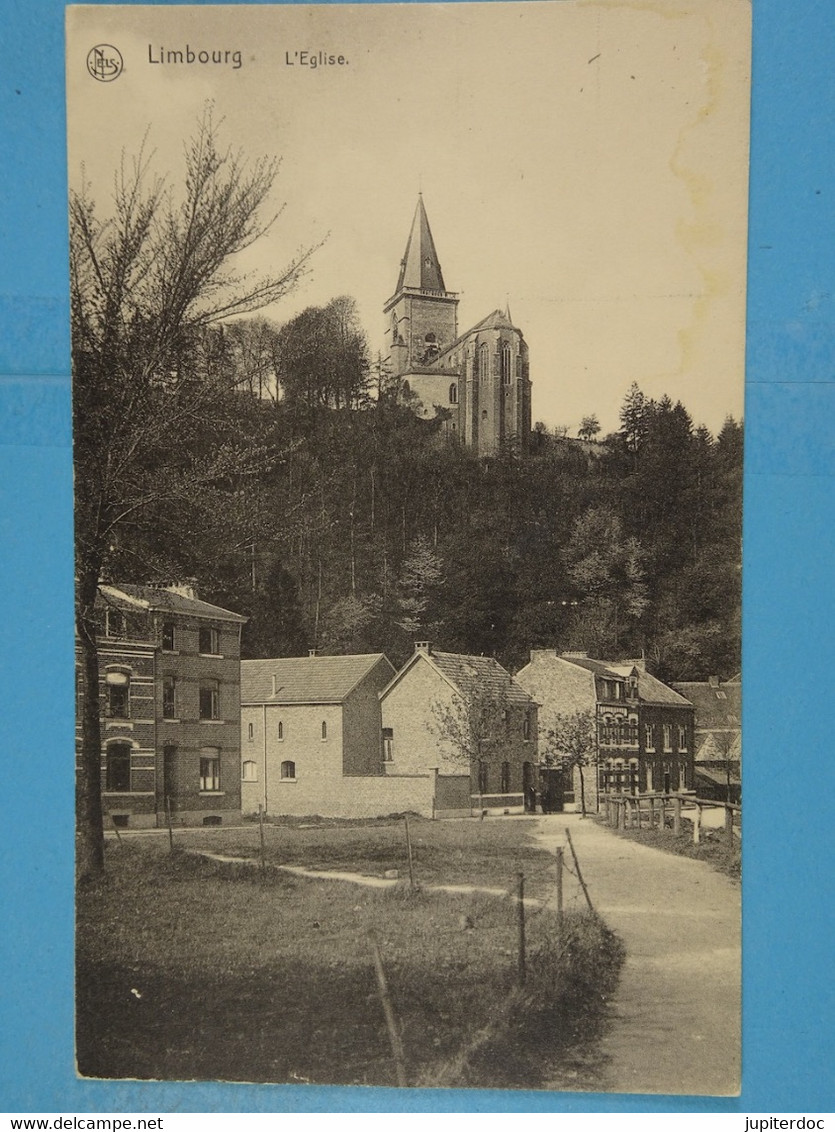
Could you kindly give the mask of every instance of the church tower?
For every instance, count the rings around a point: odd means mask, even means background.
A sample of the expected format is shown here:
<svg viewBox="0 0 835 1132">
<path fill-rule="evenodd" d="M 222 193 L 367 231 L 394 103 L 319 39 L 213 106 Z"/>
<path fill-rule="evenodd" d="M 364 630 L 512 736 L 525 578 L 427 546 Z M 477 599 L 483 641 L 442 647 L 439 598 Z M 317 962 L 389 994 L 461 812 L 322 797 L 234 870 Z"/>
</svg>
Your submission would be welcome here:
<svg viewBox="0 0 835 1132">
<path fill-rule="evenodd" d="M 383 307 L 388 320 L 388 338 L 393 375 L 397 376 L 432 365 L 443 351 L 454 342 L 457 336 L 457 318 L 458 296 L 446 290 L 444 281 L 422 197 L 419 196 L 394 294 Z"/>
<path fill-rule="evenodd" d="M 521 330 L 512 323 L 509 309 L 497 310 L 459 335 L 457 318 L 458 294 L 447 291 L 423 202 L 419 196 L 394 294 L 385 304 L 387 354 L 392 376 L 399 379 L 401 394 L 419 416 L 429 419 L 441 417 L 443 433 L 483 457 L 493 456 L 510 443 L 521 453 L 527 450 L 531 425 L 531 389 L 528 348 Z"/>
</svg>

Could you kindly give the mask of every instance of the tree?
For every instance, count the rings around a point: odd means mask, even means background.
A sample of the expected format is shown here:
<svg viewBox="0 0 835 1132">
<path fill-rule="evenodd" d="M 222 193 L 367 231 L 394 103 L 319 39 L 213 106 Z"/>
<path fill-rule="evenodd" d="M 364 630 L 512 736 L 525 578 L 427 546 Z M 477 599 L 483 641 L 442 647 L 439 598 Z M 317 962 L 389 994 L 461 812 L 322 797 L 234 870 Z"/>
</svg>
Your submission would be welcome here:
<svg viewBox="0 0 835 1132">
<path fill-rule="evenodd" d="M 325 307 L 309 307 L 283 326 L 277 334 L 277 351 L 280 380 L 284 396 L 291 407 L 304 407 L 310 410 L 324 407 L 336 409 L 366 407 L 369 399 L 370 363 L 366 339 L 359 322 L 355 300 L 346 295 L 331 300 Z"/>
<path fill-rule="evenodd" d="M 508 694 L 510 678 L 494 661 L 496 672 L 506 675 L 507 689 L 493 681 L 483 682 L 476 679 L 468 679 L 451 700 L 436 700 L 431 705 L 435 732 L 454 752 L 454 758 L 469 771 L 479 767 L 488 754 L 500 759 L 506 749 L 509 758 L 512 746 L 508 724 L 511 708 Z"/>
<path fill-rule="evenodd" d="M 552 724 L 545 732 L 545 750 L 544 757 L 546 765 L 559 766 L 564 770 L 572 773 L 575 767 L 578 772 L 580 784 L 582 816 L 586 817 L 585 785 L 584 772 L 586 768 L 597 767 L 598 759 L 598 742 L 596 717 L 594 712 L 586 710 L 572 713 L 558 713 L 554 716 Z"/>
<path fill-rule="evenodd" d="M 578 433 L 579 438 L 590 442 L 601 430 L 601 426 L 596 415 L 592 414 L 583 417 L 581 423 Z"/>
<path fill-rule="evenodd" d="M 396 593 L 398 624 L 408 635 L 430 637 L 436 626 L 432 613 L 438 589 L 443 581 L 443 563 L 426 536 L 420 535 L 413 541 L 408 555 L 402 565 Z"/>
<path fill-rule="evenodd" d="M 153 175 L 143 147 L 131 165 L 123 159 L 115 177 L 111 208 L 101 211 L 86 184 L 70 194 L 70 251 L 76 531 L 76 627 L 82 658 L 83 717 L 77 812 L 79 876 L 92 876 L 103 870 L 96 600 L 100 582 L 108 576 L 111 559 L 125 529 L 151 510 L 159 523 L 168 515 L 174 526 L 184 509 L 191 512 L 211 503 L 212 493 L 237 484 L 263 467 L 266 454 L 251 437 L 242 438 L 233 425 L 234 369 L 204 346 L 220 347 L 223 335 L 211 330 L 224 320 L 256 311 L 288 294 L 306 269 L 313 249 L 301 251 L 278 273 L 254 277 L 236 275 L 234 257 L 265 235 L 275 219 L 261 216 L 277 174 L 277 163 L 265 157 L 250 165 L 240 152 L 220 151 L 210 109 L 206 111 L 185 151 L 185 171 L 179 195 Z"/>
</svg>

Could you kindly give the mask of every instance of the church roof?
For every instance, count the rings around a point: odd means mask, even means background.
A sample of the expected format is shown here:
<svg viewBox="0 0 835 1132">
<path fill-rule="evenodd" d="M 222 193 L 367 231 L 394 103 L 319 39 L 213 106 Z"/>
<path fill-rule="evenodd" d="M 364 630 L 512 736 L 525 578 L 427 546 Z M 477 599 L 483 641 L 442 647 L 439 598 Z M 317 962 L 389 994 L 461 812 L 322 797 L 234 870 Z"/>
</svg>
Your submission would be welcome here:
<svg viewBox="0 0 835 1132">
<path fill-rule="evenodd" d="M 402 261 L 395 294 L 405 288 L 445 292 L 446 289 L 424 205 L 422 195 L 419 195 L 411 229 Z"/>
<path fill-rule="evenodd" d="M 504 311 L 496 309 L 483 319 L 468 330 L 462 337 L 465 337 L 474 332 L 489 329 L 505 329 L 518 330 L 519 328 L 515 326 L 510 318 L 509 311 Z"/>
</svg>

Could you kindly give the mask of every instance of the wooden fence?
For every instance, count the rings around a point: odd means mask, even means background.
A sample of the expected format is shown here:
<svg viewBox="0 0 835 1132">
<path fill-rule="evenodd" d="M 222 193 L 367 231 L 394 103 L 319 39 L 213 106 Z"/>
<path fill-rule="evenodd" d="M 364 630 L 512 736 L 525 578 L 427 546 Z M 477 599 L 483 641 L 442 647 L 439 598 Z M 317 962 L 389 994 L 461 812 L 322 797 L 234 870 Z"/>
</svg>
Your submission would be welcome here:
<svg viewBox="0 0 835 1132">
<path fill-rule="evenodd" d="M 693 822 L 693 844 L 699 844 L 704 826 L 704 812 L 708 809 L 724 809 L 724 833 L 728 842 L 732 845 L 734 837 L 741 838 L 741 805 L 732 803 L 700 798 L 690 793 L 677 793 L 611 794 L 601 796 L 600 802 L 608 824 L 619 829 L 666 828 L 668 816 L 672 818 L 672 829 L 675 836 L 682 833 L 682 817 L 686 816 Z"/>
</svg>

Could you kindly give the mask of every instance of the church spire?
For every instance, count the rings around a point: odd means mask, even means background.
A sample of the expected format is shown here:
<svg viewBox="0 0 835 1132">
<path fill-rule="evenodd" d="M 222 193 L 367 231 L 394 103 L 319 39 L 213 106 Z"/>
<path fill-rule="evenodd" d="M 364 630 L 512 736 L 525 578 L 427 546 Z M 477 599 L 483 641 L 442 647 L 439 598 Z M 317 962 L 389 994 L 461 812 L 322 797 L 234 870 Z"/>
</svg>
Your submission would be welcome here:
<svg viewBox="0 0 835 1132">
<path fill-rule="evenodd" d="M 400 265 L 400 270 L 395 294 L 405 288 L 412 288 L 426 291 L 445 292 L 446 290 L 431 231 L 423 202 L 422 194 L 420 192 L 404 256 Z"/>
</svg>

